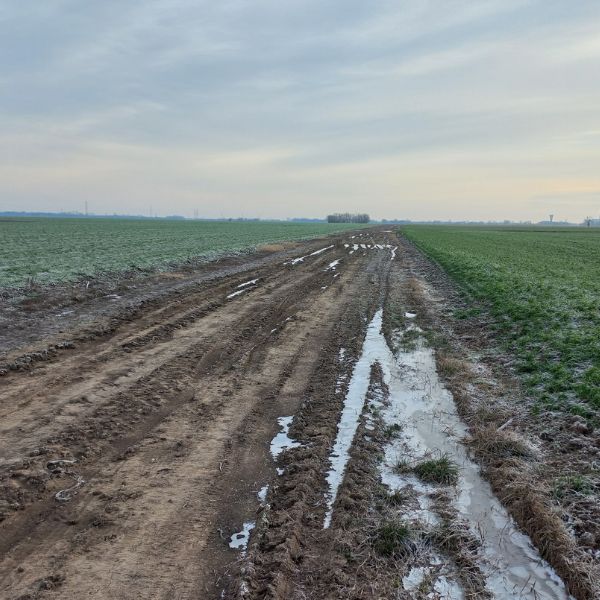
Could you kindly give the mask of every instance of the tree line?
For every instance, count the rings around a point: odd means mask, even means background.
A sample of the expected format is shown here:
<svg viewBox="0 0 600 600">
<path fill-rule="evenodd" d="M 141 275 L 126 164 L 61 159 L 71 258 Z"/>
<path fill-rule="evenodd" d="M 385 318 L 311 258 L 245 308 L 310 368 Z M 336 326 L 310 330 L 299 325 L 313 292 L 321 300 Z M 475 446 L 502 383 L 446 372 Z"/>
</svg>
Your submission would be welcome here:
<svg viewBox="0 0 600 600">
<path fill-rule="evenodd" d="M 365 213 L 361 214 L 341 213 L 336 213 L 327 216 L 327 223 L 369 223 L 370 219 L 369 215 Z"/>
</svg>

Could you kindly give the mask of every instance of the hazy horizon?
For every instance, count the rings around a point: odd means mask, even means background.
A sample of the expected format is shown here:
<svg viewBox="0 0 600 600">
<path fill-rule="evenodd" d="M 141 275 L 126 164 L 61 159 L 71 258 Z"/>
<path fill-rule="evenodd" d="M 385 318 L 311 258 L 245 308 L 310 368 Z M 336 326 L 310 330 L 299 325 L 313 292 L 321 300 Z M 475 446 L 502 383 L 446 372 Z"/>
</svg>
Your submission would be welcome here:
<svg viewBox="0 0 600 600">
<path fill-rule="evenodd" d="M 0 211 L 72 211 L 106 213 L 199 215 L 205 217 L 321 217 L 332 212 L 369 212 L 374 219 L 449 220 L 546 220 L 551 213 L 555 219 L 576 222 L 600 214 L 600 80 L 600 3 L 533 0 L 322 2 L 227 1 L 219 3 L 185 0 L 78 2 L 71 0 L 49 0 L 37 5 L 9 1 L 0 6 L 0 140 Z"/>
</svg>

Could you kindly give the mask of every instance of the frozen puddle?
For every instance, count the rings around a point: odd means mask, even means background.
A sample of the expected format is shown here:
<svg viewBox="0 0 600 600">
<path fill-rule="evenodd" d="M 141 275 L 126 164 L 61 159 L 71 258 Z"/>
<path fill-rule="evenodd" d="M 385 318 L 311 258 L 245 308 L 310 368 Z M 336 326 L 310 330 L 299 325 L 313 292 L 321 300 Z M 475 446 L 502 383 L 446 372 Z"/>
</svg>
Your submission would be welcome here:
<svg viewBox="0 0 600 600">
<path fill-rule="evenodd" d="M 265 504 L 269 486 L 267 483 L 266 485 L 261 488 L 257 494 L 257 496 L 261 504 Z"/>
<path fill-rule="evenodd" d="M 236 286 L 236 289 L 243 288 L 256 284 L 259 280 L 259 278 L 258 278 L 251 280 Z"/>
<path fill-rule="evenodd" d="M 335 271 L 336 267 L 339 265 L 340 261 L 340 259 L 335 259 L 337 260 L 332 261 L 325 270 L 326 271 L 331 271 L 331 270 Z"/>
<path fill-rule="evenodd" d="M 349 455 L 349 451 L 353 441 L 365 403 L 366 395 L 370 381 L 371 365 L 378 361 L 381 362 L 381 355 L 384 350 L 389 351 L 386 342 L 380 332 L 382 320 L 382 308 L 375 315 L 368 327 L 360 358 L 354 367 L 344 404 L 336 438 L 330 458 L 331 468 L 328 473 L 327 480 L 329 491 L 327 502 L 327 510 L 324 522 L 324 528 L 329 528 L 333 512 L 333 508 L 339 487 L 343 478 Z M 384 347 L 380 345 L 383 339 Z"/>
<path fill-rule="evenodd" d="M 292 448 L 301 447 L 301 443 L 290 438 L 288 434 L 290 426 L 293 420 L 294 416 L 289 416 L 287 417 L 281 417 L 277 420 L 282 430 L 273 439 L 271 443 L 270 450 L 272 456 L 275 461 L 281 453 Z"/>
<path fill-rule="evenodd" d="M 246 552 L 248 544 L 251 531 L 255 528 L 255 522 L 249 521 L 244 523 L 241 531 L 233 534 L 230 539 L 229 546 L 232 549 L 241 549 L 242 556 L 244 556 Z"/>
<path fill-rule="evenodd" d="M 245 282 L 236 286 L 235 291 L 226 296 L 227 299 L 230 299 L 242 294 L 249 290 L 253 286 L 260 280 L 257 278 L 252 280 Z"/>
<path fill-rule="evenodd" d="M 292 265 L 292 266 L 304 261 L 305 259 L 309 257 L 318 255 L 334 247 L 334 244 L 329 246 L 325 247 L 307 255 L 299 257 L 283 263 L 285 265 Z"/>
<path fill-rule="evenodd" d="M 416 503 L 404 517 L 420 522 L 425 526 L 434 526 L 439 520 L 429 495 L 441 487 L 421 482 L 413 473 L 398 474 L 394 468 L 400 459 L 414 462 L 444 454 L 459 466 L 460 474 L 453 503 L 461 518 L 481 542 L 479 566 L 486 579 L 487 588 L 495 599 L 562 600 L 570 598 L 557 574 L 540 556 L 528 537 L 521 532 L 494 495 L 489 484 L 480 476 L 479 467 L 469 458 L 461 440 L 468 431 L 458 416 L 452 396 L 443 386 L 437 374 L 433 350 L 421 344 L 415 349 L 401 351 L 395 357 L 381 332 L 382 312 L 380 308 L 369 324 L 360 357 L 353 370 L 330 460 L 331 464 L 327 479 L 329 489 L 324 527 L 329 527 L 338 490 L 343 478 L 351 447 L 365 404 L 372 364 L 379 362 L 389 391 L 389 404 L 382 409 L 382 417 L 387 425 L 400 424 L 402 428 L 400 435 L 387 445 L 381 469 L 382 481 L 392 490 L 407 489 L 416 494 Z M 446 597 L 461 598 L 462 590 L 456 591 L 454 582 L 439 578 L 437 584 Z M 419 576 L 414 572 L 406 583 L 410 586 Z M 443 486 L 444 490 L 453 491 L 452 486 Z"/>
</svg>

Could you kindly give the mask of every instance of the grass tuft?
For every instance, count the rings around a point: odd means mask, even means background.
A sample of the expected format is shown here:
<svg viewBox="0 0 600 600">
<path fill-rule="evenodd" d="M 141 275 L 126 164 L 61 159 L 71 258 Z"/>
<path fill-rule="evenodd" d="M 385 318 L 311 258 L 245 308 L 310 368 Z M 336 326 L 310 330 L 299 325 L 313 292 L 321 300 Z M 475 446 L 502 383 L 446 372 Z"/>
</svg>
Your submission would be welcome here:
<svg viewBox="0 0 600 600">
<path fill-rule="evenodd" d="M 426 460 L 416 465 L 413 469 L 415 473 L 421 480 L 432 483 L 447 484 L 456 484 L 458 480 L 458 476 L 459 472 L 458 467 L 446 454 L 439 458 Z"/>
<path fill-rule="evenodd" d="M 411 552 L 413 548 L 412 535 L 411 529 L 404 522 L 398 521 L 389 521 L 382 523 L 377 529 L 373 541 L 373 547 L 378 554 L 388 557 L 397 556 L 404 556 Z"/>
</svg>

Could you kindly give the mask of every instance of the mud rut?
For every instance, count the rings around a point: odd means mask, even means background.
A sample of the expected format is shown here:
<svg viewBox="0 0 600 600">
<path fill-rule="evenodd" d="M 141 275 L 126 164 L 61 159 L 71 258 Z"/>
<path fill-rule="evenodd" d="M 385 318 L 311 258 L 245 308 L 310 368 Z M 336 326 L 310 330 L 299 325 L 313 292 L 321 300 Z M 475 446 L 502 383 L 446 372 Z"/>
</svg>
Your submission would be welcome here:
<svg viewBox="0 0 600 600">
<path fill-rule="evenodd" d="M 345 477 L 336 499 L 331 530 L 323 532 L 327 473 L 330 453 L 353 364 L 360 353 L 367 321 L 405 279 L 399 261 L 390 260 L 398 241 L 394 233 L 372 230 L 333 238 L 334 247 L 320 253 L 332 241 L 311 242 L 297 250 L 296 256 L 307 256 L 293 265 L 276 254 L 261 267 L 229 274 L 149 304 L 129 321 L 123 320 L 106 335 L 80 343 L 23 372 L 11 373 L 0 379 L 0 548 L 0 598 L 310 598 L 383 597 L 398 586 L 400 563 L 375 558 L 369 550 L 373 530 L 384 515 L 376 463 L 385 440 L 362 418 Z M 272 459 L 269 445 L 280 429 L 278 418 L 294 415 L 289 435 L 303 444 Z M 256 526 L 243 553 L 229 547 L 231 537 L 250 521 Z M 385 386 L 375 368 L 368 394 L 385 394 Z M 270 487 L 261 502 L 256 495 L 266 485 Z"/>
</svg>

